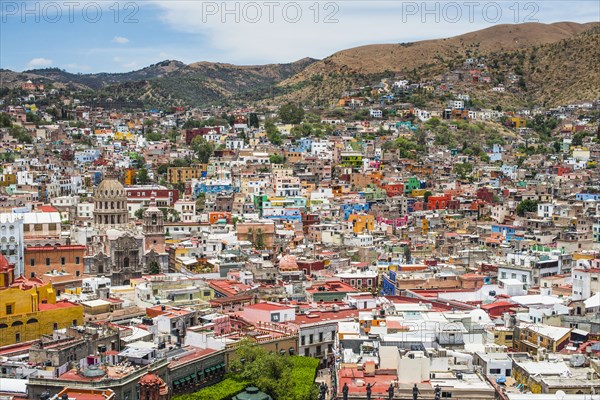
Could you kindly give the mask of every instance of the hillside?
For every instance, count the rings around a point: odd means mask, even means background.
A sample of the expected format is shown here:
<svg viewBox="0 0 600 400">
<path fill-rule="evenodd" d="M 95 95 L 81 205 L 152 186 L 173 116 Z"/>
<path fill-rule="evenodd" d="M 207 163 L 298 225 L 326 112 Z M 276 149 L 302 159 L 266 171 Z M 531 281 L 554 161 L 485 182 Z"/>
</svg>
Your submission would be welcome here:
<svg viewBox="0 0 600 400">
<path fill-rule="evenodd" d="M 50 68 L 29 70 L 18 73 L 6 70 L 0 70 L 5 84 L 14 86 L 27 80 L 33 80 L 43 82 L 51 82 L 55 84 L 72 85 L 80 88 L 95 89 L 99 89 L 107 85 L 117 84 L 127 82 L 159 78 L 166 76 L 186 66 L 184 63 L 172 60 L 165 61 L 151 65 L 142 69 L 125 73 L 97 73 L 93 74 L 71 73 L 58 68 Z"/>
<path fill-rule="evenodd" d="M 554 52 L 553 48 L 545 46 L 574 37 L 598 25 L 593 23 L 583 24 L 562 22 L 553 24 L 528 23 L 517 25 L 498 25 L 478 31 L 450 38 L 398 44 L 369 45 L 341 51 L 311 65 L 300 73 L 280 83 L 279 87 L 283 93 L 277 101 L 307 101 L 319 94 L 321 99 L 334 98 L 341 95 L 343 91 L 358 86 L 371 83 L 380 76 L 402 75 L 410 79 L 431 79 L 460 65 L 467 58 L 522 51 L 536 48 L 541 53 L 548 50 L 550 58 Z M 580 40 L 576 39 L 571 43 L 580 49 Z M 587 69 L 591 71 L 593 64 L 588 64 Z M 588 71 L 582 71 L 583 67 L 578 70 L 586 75 Z M 576 62 L 564 58 L 571 64 Z"/>
<path fill-rule="evenodd" d="M 600 24 L 562 22 L 551 24 L 532 23 L 496 26 L 450 38 L 406 43 L 369 45 L 340 51 L 322 60 L 305 58 L 292 63 L 243 66 L 222 63 L 200 62 L 187 65 L 179 61 L 167 60 L 136 71 L 122 73 L 73 74 L 57 68 L 30 70 L 22 73 L 0 70 L 3 86 L 7 88 L 18 88 L 20 83 L 30 80 L 51 83 L 58 88 L 70 87 L 79 90 L 84 101 L 109 99 L 131 101 L 142 101 L 147 105 L 168 105 L 181 104 L 199 106 L 214 104 L 246 104 L 256 102 L 279 104 L 288 101 L 324 106 L 330 104 L 347 90 L 376 83 L 381 79 L 402 76 L 413 82 L 438 81 L 450 72 L 463 67 L 467 58 L 485 58 L 486 73 L 493 77 L 494 84 L 505 84 L 507 89 L 506 93 L 492 93 L 489 85 L 474 85 L 466 81 L 454 86 L 467 93 L 471 93 L 486 106 L 498 105 L 504 108 L 509 105 L 516 107 L 546 102 L 550 105 L 568 101 L 599 98 L 598 85 L 590 84 L 599 82 L 597 63 L 600 46 L 598 35 Z"/>
<path fill-rule="evenodd" d="M 149 104 L 160 104 L 164 102 L 201 105 L 224 101 L 228 97 L 234 94 L 253 91 L 272 86 L 301 71 L 316 60 L 309 58 L 305 58 L 292 63 L 249 66 L 238 66 L 229 64 L 202 62 L 187 65 L 178 61 L 164 61 L 136 71 L 125 73 L 74 74 L 57 68 L 31 70 L 20 73 L 6 70 L 0 70 L 4 86 L 14 88 L 28 80 L 50 83 L 62 88 L 68 86 L 83 90 L 82 98 L 113 98 L 141 100 Z"/>
</svg>

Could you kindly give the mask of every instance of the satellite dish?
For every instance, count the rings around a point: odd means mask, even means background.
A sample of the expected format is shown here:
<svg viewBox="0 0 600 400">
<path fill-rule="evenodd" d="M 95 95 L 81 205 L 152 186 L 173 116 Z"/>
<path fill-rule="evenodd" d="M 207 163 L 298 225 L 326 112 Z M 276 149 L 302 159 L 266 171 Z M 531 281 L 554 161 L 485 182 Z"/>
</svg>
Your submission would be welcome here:
<svg viewBox="0 0 600 400">
<path fill-rule="evenodd" d="M 566 395 L 566 393 L 562 390 L 558 390 L 555 394 L 556 398 L 559 400 L 563 400 Z"/>
</svg>

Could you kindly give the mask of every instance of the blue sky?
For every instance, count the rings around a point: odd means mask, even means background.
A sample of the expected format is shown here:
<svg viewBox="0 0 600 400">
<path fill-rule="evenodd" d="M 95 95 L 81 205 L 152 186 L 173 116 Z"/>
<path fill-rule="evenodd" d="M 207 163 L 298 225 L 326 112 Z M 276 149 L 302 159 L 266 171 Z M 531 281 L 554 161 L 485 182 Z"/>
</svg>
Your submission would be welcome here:
<svg viewBox="0 0 600 400">
<path fill-rule="evenodd" d="M 0 0 L 0 67 L 20 71 L 31 68 L 58 67 L 73 72 L 123 72 L 137 69 L 167 59 L 175 59 L 188 63 L 200 61 L 214 61 L 238 64 L 259 64 L 273 62 L 290 62 L 307 56 L 322 58 L 345 48 L 374 43 L 393 43 L 447 37 L 488 27 L 498 23 L 534 21 L 548 23 L 562 21 L 588 22 L 600 21 L 600 1 L 512 1 L 507 2 L 475 1 L 467 5 L 466 1 L 415 2 L 350 0 L 316 2 L 312 0 L 283 1 L 277 0 L 211 1 L 151 0 L 136 1 L 102 0 L 74 0 L 71 6 L 67 0 L 16 1 Z"/>
</svg>

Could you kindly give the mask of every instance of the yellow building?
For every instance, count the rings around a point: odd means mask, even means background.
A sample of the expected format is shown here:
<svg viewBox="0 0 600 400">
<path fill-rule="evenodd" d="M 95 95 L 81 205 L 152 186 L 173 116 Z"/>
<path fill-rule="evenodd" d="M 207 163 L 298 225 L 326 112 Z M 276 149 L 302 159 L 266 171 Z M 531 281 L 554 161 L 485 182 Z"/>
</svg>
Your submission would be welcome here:
<svg viewBox="0 0 600 400">
<path fill-rule="evenodd" d="M 543 348 L 550 352 L 558 352 L 568 344 L 570 339 L 571 328 L 562 327 L 539 324 L 529 325 L 524 327 L 518 328 L 518 340 L 516 344 L 517 349 L 522 352 L 527 352 L 531 354 L 537 354 L 539 348 Z"/>
<path fill-rule="evenodd" d="M 206 174 L 207 170 L 207 164 L 195 164 L 188 167 L 172 167 L 168 168 L 167 173 L 167 181 L 172 184 L 180 184 L 193 179 L 197 179 L 201 177 Z"/>
<path fill-rule="evenodd" d="M 348 219 L 348 223 L 353 225 L 352 226 L 353 233 L 358 234 L 366 231 L 371 232 L 374 230 L 375 224 L 374 216 L 370 215 L 356 214 L 351 214 Z"/>
<path fill-rule="evenodd" d="M 498 345 L 505 346 L 508 348 L 514 348 L 513 333 L 514 335 L 513 329 L 502 326 L 497 326 L 493 328 L 494 339 L 494 343 Z"/>
<path fill-rule="evenodd" d="M 130 186 L 135 184 L 136 172 L 136 170 L 132 168 L 129 168 L 125 170 L 124 177 L 124 181 L 125 185 Z"/>
<path fill-rule="evenodd" d="M 526 127 L 526 120 L 525 118 L 517 117 L 513 117 L 509 118 L 511 125 L 511 126 L 517 129 Z"/>
<path fill-rule="evenodd" d="M 9 186 L 17 183 L 17 178 L 16 174 L 2 174 L 4 175 L 0 175 L 0 186 Z"/>
<path fill-rule="evenodd" d="M 115 140 L 124 141 L 132 141 L 135 139 L 135 135 L 130 132 L 126 132 L 116 131 L 114 137 Z"/>
<path fill-rule="evenodd" d="M 6 266 L 2 269 L 2 260 L 0 260 L 0 282 L 3 286 L 0 286 L 0 346 L 4 346 L 38 339 L 45 334 L 52 334 L 53 330 L 83 324 L 83 306 L 65 301 L 56 302 L 56 294 L 51 283 L 45 283 L 38 278 L 26 279 L 22 277 L 12 280 L 12 273 L 6 273 Z M 8 265 L 3 256 L 4 264 Z"/>
</svg>

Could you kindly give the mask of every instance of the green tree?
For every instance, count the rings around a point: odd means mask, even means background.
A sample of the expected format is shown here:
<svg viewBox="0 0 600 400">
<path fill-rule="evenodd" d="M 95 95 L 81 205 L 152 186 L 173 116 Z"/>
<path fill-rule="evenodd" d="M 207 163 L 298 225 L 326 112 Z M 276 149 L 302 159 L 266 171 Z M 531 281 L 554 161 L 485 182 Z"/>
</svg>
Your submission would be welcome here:
<svg viewBox="0 0 600 400">
<path fill-rule="evenodd" d="M 586 135 L 584 132 L 579 132 L 574 135 L 572 139 L 572 145 L 575 146 L 580 146 L 583 144 L 583 140 Z"/>
<path fill-rule="evenodd" d="M 159 141 L 162 140 L 162 136 L 161 133 L 152 131 L 145 134 L 146 141 L 147 140 L 153 142 Z"/>
<path fill-rule="evenodd" d="M 265 123 L 265 130 L 267 134 L 267 137 L 272 144 L 274 145 L 278 145 L 282 144 L 282 140 L 281 135 L 279 131 L 276 127 L 272 120 L 270 120 Z"/>
<path fill-rule="evenodd" d="M 136 178 L 136 182 L 139 184 L 144 185 L 150 182 L 150 178 L 149 176 L 148 169 L 144 168 L 140 168 L 142 169 L 139 169 Z"/>
<path fill-rule="evenodd" d="M 433 117 L 426 121 L 425 124 L 426 127 L 432 129 L 437 127 L 441 125 L 441 122 L 439 118 Z"/>
<path fill-rule="evenodd" d="M 255 245 L 256 249 L 261 250 L 263 250 L 265 247 L 264 236 L 261 228 L 258 228 L 256 236 Z"/>
<path fill-rule="evenodd" d="M 150 262 L 148 266 L 148 270 L 149 274 L 154 275 L 159 274 L 161 273 L 161 269 L 159 263 L 155 260 L 154 260 Z"/>
<path fill-rule="evenodd" d="M 459 163 L 455 164 L 453 169 L 454 173 L 458 175 L 462 180 L 467 179 L 468 176 L 473 172 L 473 168 L 472 164 L 466 162 L 464 163 Z"/>
<path fill-rule="evenodd" d="M 428 200 L 428 199 L 432 194 L 432 192 L 428 190 L 423 194 L 424 198 L 424 203 L 427 204 Z"/>
<path fill-rule="evenodd" d="M 214 150 L 214 145 L 206 140 L 201 136 L 196 136 L 192 141 L 191 146 L 198 158 L 201 163 L 208 163 L 208 162 L 213 154 Z"/>
<path fill-rule="evenodd" d="M 200 121 L 193 119 L 189 119 L 183 124 L 182 128 L 184 129 L 188 129 L 199 128 L 203 126 L 201 121 Z"/>
<path fill-rule="evenodd" d="M 285 162 L 285 158 L 283 155 L 279 154 L 271 154 L 269 157 L 270 163 L 273 164 L 284 164 Z"/>
<path fill-rule="evenodd" d="M 256 113 L 250 113 L 249 116 L 248 121 L 249 119 L 248 125 L 249 127 L 258 128 L 259 128 L 259 119 Z"/>
<path fill-rule="evenodd" d="M 537 212 L 538 202 L 539 201 L 527 199 L 522 201 L 518 204 L 516 209 L 517 215 L 522 217 L 528 212 Z"/>
<path fill-rule="evenodd" d="M 318 396 L 318 391 L 314 382 L 318 360 L 308 357 L 282 355 L 277 352 L 270 352 L 246 339 L 241 341 L 229 363 L 230 377 L 236 381 L 250 382 L 261 390 L 278 400 L 315 400 Z"/>
<path fill-rule="evenodd" d="M 33 143 L 33 137 L 23 128 L 15 125 L 11 127 L 9 131 L 12 137 L 13 137 L 20 143 L 24 143 L 29 144 Z"/>
<path fill-rule="evenodd" d="M 291 103 L 288 103 L 280 107 L 279 112 L 279 116 L 282 122 L 288 124 L 299 124 L 302 120 L 304 116 L 304 110 L 300 107 Z"/>
<path fill-rule="evenodd" d="M 427 141 L 427 136 L 426 132 L 422 129 L 417 129 L 417 131 L 413 134 L 415 140 L 419 146 L 425 146 Z"/>
<path fill-rule="evenodd" d="M 9 114 L 5 113 L 0 113 L 0 128 L 7 127 L 11 128 L 10 127 L 12 126 L 12 122 Z"/>
<path fill-rule="evenodd" d="M 200 192 L 202 193 L 199 193 L 197 198 L 196 201 L 196 208 L 198 211 L 202 211 L 205 209 L 206 195 L 204 192 Z"/>
<path fill-rule="evenodd" d="M 144 213 L 147 208 L 140 208 L 135 211 L 134 216 L 139 220 L 143 219 L 143 217 Z"/>
</svg>

